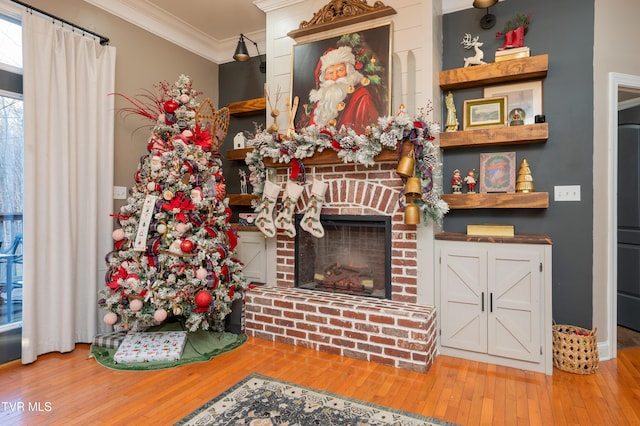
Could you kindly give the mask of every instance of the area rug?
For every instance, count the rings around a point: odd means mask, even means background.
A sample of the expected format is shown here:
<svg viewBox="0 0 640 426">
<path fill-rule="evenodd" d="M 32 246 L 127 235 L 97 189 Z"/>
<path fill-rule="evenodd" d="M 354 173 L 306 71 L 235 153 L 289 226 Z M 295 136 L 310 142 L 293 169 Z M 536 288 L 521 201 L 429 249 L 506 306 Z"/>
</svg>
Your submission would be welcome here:
<svg viewBox="0 0 640 426">
<path fill-rule="evenodd" d="M 93 345 L 91 347 L 89 357 L 94 358 L 105 367 L 117 370 L 140 371 L 157 370 L 171 368 L 191 363 L 208 361 L 219 355 L 235 349 L 243 345 L 247 340 L 246 334 L 240 335 L 227 332 L 215 332 L 199 330 L 199 331 L 188 333 L 187 341 L 180 359 L 175 361 L 164 361 L 124 364 L 116 364 L 113 359 L 117 349 L 111 349 Z M 178 331 L 183 329 L 179 323 L 171 323 L 158 327 L 147 331 Z"/>
<path fill-rule="evenodd" d="M 325 426 L 334 425 L 338 426 L 393 425 L 401 426 L 452 425 L 454 424 L 353 399 L 328 392 L 297 385 L 253 373 L 237 384 L 181 420 L 176 425 L 202 426 L 207 425 L 302 426 L 318 425 Z"/>
</svg>

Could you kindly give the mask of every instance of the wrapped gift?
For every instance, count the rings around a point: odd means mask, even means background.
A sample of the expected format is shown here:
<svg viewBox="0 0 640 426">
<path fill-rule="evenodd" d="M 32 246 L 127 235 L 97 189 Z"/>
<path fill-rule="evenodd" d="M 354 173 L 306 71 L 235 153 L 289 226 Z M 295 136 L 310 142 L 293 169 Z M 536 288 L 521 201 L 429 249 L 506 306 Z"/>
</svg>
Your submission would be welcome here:
<svg viewBox="0 0 640 426">
<path fill-rule="evenodd" d="M 114 356 L 114 363 L 138 363 L 160 361 L 176 361 L 180 359 L 187 339 L 187 331 L 168 331 L 166 332 L 134 332 L 127 334 L 123 342 Z"/>
<path fill-rule="evenodd" d="M 99 334 L 94 337 L 93 345 L 105 348 L 113 349 L 117 349 L 124 340 L 126 335 L 126 331 L 114 331 L 116 332 L 111 332 Z"/>
</svg>

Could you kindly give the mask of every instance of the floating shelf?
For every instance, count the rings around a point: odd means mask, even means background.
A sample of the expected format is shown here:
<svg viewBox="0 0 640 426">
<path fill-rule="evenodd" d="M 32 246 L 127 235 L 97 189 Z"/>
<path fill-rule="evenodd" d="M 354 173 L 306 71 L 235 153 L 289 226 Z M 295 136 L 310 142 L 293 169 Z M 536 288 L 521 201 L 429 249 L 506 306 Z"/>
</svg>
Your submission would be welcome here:
<svg viewBox="0 0 640 426">
<path fill-rule="evenodd" d="M 439 136 L 440 147 L 443 149 L 460 148 L 467 148 L 479 146 L 490 146 L 533 143 L 536 142 L 546 142 L 548 138 L 548 123 L 541 123 L 526 125 L 461 131 L 451 132 L 442 132 Z"/>
<path fill-rule="evenodd" d="M 472 194 L 444 194 L 440 197 L 448 204 L 450 209 L 468 209 L 523 208 L 537 208 L 544 209 L 549 207 L 549 194 L 546 192 L 535 192 L 531 193 L 478 193 Z"/>
<path fill-rule="evenodd" d="M 311 157 L 303 159 L 302 161 L 305 166 L 329 165 L 338 164 L 344 164 L 343 160 L 338 157 L 336 152 L 330 149 L 327 149 L 321 152 L 317 152 Z M 398 154 L 397 150 L 382 149 L 383 151 L 373 159 L 377 162 L 396 162 L 398 159 Z M 252 151 L 252 147 L 247 148 L 230 150 L 226 150 L 226 160 L 245 160 L 246 156 L 246 153 Z M 281 168 L 290 167 L 290 163 L 279 163 L 270 158 L 263 158 L 264 166 L 270 168 Z"/>
<path fill-rule="evenodd" d="M 464 233 L 443 232 L 441 233 L 435 234 L 434 238 L 437 240 L 466 242 L 479 242 L 502 243 L 527 244 L 544 244 L 551 245 L 553 244 L 551 239 L 548 235 L 538 234 L 517 234 L 512 237 L 482 236 L 471 236 Z"/>
<path fill-rule="evenodd" d="M 238 116 L 242 116 L 253 115 L 257 113 L 262 112 L 266 110 L 266 98 L 262 97 L 248 100 L 229 103 L 227 106 L 229 109 L 231 115 Z"/>
<path fill-rule="evenodd" d="M 451 90 L 495 84 L 514 81 L 546 77 L 548 70 L 548 54 L 516 59 L 500 62 L 441 71 L 439 75 L 440 87 L 443 90 Z"/>
<path fill-rule="evenodd" d="M 236 206 L 251 206 L 251 202 L 255 199 L 259 199 L 258 195 L 248 194 L 227 194 L 229 201 L 229 205 Z"/>
</svg>

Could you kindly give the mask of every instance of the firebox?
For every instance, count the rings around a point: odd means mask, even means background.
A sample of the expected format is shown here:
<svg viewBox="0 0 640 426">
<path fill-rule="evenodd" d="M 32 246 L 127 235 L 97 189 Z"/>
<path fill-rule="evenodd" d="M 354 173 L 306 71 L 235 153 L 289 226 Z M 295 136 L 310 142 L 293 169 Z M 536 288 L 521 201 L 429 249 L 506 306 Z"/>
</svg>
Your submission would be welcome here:
<svg viewBox="0 0 640 426">
<path fill-rule="evenodd" d="M 296 217 L 295 259 L 295 287 L 328 292 L 341 293 L 387 299 L 391 299 L 391 217 L 374 215 L 321 215 L 320 220 L 325 234 L 320 239 L 301 229 L 300 222 L 303 216 L 299 213 Z"/>
</svg>

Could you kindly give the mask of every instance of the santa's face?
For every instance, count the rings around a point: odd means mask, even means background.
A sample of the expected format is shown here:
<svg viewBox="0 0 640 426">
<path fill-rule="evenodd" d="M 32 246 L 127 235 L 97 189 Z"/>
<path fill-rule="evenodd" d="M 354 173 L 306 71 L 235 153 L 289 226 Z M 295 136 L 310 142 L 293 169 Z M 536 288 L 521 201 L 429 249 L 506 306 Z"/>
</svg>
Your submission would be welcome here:
<svg viewBox="0 0 640 426">
<path fill-rule="evenodd" d="M 346 77 L 347 73 L 347 67 L 345 63 L 338 63 L 340 64 L 331 65 L 325 70 L 324 77 L 325 80 L 330 80 L 335 81 L 341 78 Z"/>
</svg>

